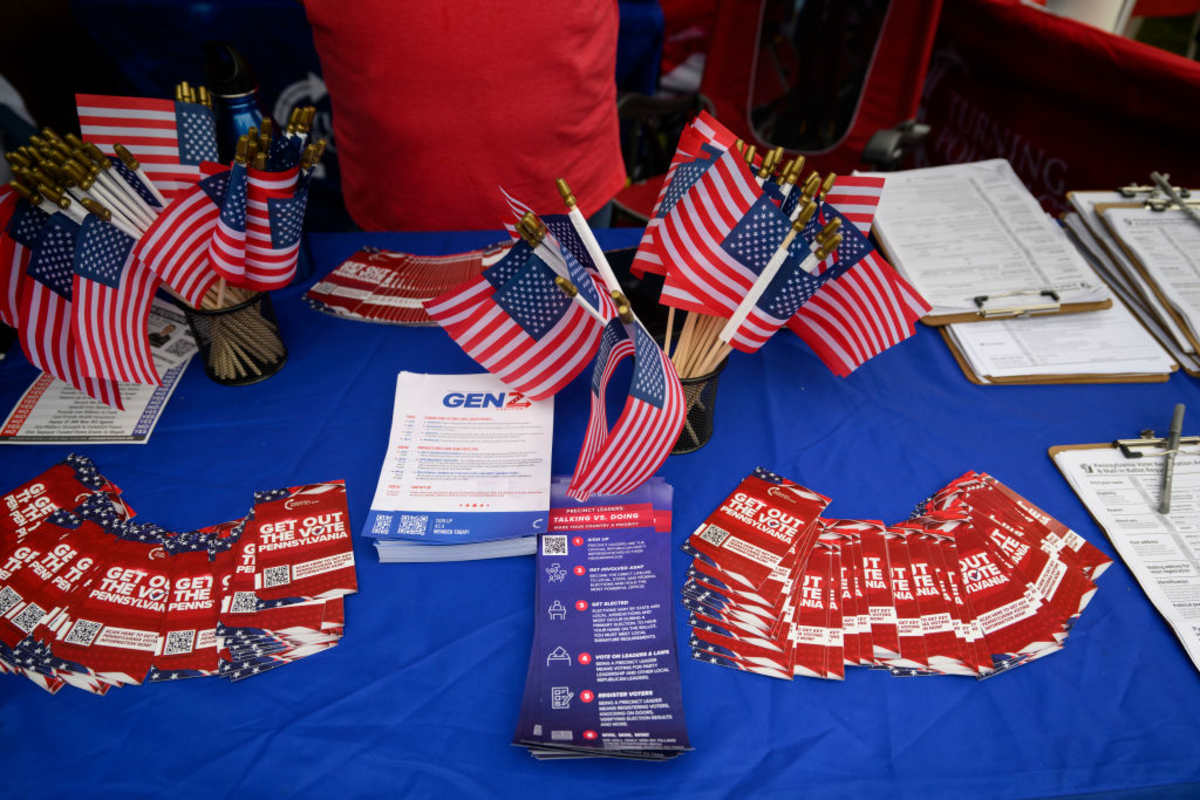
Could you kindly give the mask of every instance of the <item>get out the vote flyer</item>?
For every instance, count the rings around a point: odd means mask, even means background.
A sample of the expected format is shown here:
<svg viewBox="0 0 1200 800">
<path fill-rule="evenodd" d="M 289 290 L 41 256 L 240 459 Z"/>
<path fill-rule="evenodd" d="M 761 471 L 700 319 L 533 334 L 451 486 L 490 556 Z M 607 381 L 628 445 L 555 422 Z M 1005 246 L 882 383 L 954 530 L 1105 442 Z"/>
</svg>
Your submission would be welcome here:
<svg viewBox="0 0 1200 800">
<path fill-rule="evenodd" d="M 534 402 L 507 388 L 490 374 L 440 375 L 400 372 L 397 377 L 393 418 L 386 455 L 363 534 L 378 539 L 454 545 L 544 533 L 548 517 L 554 398 Z"/>
</svg>

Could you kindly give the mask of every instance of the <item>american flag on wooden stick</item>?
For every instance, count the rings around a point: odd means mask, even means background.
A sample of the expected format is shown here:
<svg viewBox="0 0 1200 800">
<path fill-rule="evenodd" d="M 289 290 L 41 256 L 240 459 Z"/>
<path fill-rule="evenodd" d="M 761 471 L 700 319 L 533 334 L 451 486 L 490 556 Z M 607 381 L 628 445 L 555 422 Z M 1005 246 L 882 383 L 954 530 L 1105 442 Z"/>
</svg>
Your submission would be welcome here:
<svg viewBox="0 0 1200 800">
<path fill-rule="evenodd" d="M 589 423 L 581 456 L 567 491 L 569 496 L 582 501 L 594 494 L 622 494 L 632 491 L 652 476 L 669 454 L 678 439 L 686 417 L 686 403 L 683 390 L 672 363 L 639 323 L 624 324 L 617 318 L 608 322 L 604 339 L 607 351 L 603 360 L 598 359 L 593 371 L 592 394 L 593 419 Z M 611 431 L 606 431 L 602 414 L 604 391 L 617 361 L 629 357 L 634 359 L 633 372 L 625 406 Z M 633 347 L 623 346 L 621 340 L 632 341 Z"/>
<path fill-rule="evenodd" d="M 211 267 L 208 260 L 209 242 L 221 209 L 229 176 L 229 169 L 224 169 L 205 178 L 174 200 L 147 230 L 137 244 L 136 253 L 173 291 L 194 307 L 198 307 L 205 294 L 219 276 Z"/>
<path fill-rule="evenodd" d="M 135 240 L 109 223 L 93 215 L 88 215 L 81 227 L 75 251 L 73 293 L 74 299 L 71 329 L 76 358 L 86 375 L 115 381 L 159 385 L 161 381 L 154 363 L 147 335 L 147 324 L 151 303 L 159 282 L 158 277 L 134 255 Z"/>
<path fill-rule="evenodd" d="M 238 284 L 259 291 L 285 287 L 295 275 L 307 198 L 307 182 L 299 181 L 299 169 L 294 167 L 280 172 L 268 172 L 249 168 L 246 207 L 246 236 L 245 275 Z"/>
<path fill-rule="evenodd" d="M 22 292 L 19 335 L 23 350 L 31 364 L 107 405 L 123 408 L 117 384 L 109 380 L 87 376 L 81 368 L 73 347 L 71 331 L 73 262 L 79 225 L 63 214 L 57 213 L 48 217 L 42 212 L 22 202 L 10 227 L 10 235 L 33 250 Z"/>
<path fill-rule="evenodd" d="M 780 213 L 765 196 L 742 157 L 734 151 L 728 151 L 718 159 L 678 201 L 663 219 L 656 235 L 666 272 L 661 298 L 662 304 L 704 313 L 730 313 L 757 276 L 729 250 L 739 242 L 756 240 L 756 227 L 768 210 L 761 207 L 762 215 L 749 213 L 760 201 L 776 214 Z"/>
<path fill-rule="evenodd" d="M 599 345 L 600 324 L 556 287 L 554 271 L 528 249 L 518 250 L 523 243 L 519 242 L 512 249 L 526 255 L 524 262 L 507 255 L 478 279 L 425 303 L 425 308 L 467 354 L 515 390 L 536 401 L 555 394 L 590 363 Z"/>
<path fill-rule="evenodd" d="M 83 94 L 76 94 L 76 100 L 82 138 L 97 145 L 106 155 L 113 155 L 115 144 L 123 144 L 142 165 L 147 175 L 168 200 L 183 192 L 202 176 L 200 164 L 206 161 L 214 162 L 218 159 L 215 121 L 212 111 L 204 105 L 162 99 Z"/>
<path fill-rule="evenodd" d="M 213 233 L 209 243 L 209 259 L 212 267 L 226 280 L 236 285 L 242 280 L 246 270 L 247 200 L 247 166 L 236 160 L 232 165 L 224 197 Z"/>
</svg>

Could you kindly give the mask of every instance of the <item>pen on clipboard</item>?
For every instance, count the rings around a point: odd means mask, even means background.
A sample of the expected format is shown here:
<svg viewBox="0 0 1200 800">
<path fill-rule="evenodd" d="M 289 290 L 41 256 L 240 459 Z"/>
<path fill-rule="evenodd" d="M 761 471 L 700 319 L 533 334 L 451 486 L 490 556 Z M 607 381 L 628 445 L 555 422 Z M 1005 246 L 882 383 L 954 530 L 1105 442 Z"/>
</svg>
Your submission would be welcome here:
<svg viewBox="0 0 1200 800">
<path fill-rule="evenodd" d="M 1168 435 L 1167 448 L 1165 455 L 1159 511 L 1163 514 L 1169 513 L 1170 509 L 1174 467 L 1181 434 L 1185 405 L 1181 403 L 1175 405 L 1173 416 Z"/>
</svg>

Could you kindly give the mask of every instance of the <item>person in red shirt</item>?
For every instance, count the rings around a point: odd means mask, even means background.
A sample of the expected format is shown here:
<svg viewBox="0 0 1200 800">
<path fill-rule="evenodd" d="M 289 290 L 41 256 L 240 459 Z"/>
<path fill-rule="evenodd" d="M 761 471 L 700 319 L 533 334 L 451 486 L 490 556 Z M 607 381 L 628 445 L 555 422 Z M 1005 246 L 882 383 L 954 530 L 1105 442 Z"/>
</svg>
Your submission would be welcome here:
<svg viewBox="0 0 1200 800">
<path fill-rule="evenodd" d="M 566 178 L 585 214 L 594 215 L 625 183 L 616 109 L 615 62 L 619 18 L 617 0 L 586 0 L 549 4 L 501 0 L 431 3 L 390 0 L 304 0 L 333 107 L 333 126 L 347 208 L 356 223 L 366 230 L 460 230 L 497 228 L 512 218 L 499 186 L 542 214 L 563 210 L 554 179 Z"/>
</svg>

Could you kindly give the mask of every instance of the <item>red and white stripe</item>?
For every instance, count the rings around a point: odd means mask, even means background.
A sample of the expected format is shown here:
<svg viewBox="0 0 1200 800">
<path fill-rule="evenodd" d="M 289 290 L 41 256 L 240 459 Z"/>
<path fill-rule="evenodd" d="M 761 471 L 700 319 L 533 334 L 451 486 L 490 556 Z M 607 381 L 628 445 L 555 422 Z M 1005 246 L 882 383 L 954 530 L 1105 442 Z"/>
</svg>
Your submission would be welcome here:
<svg viewBox="0 0 1200 800">
<path fill-rule="evenodd" d="M 246 231 L 236 229 L 228 225 L 220 214 L 228 205 L 219 210 L 215 228 L 209 243 L 209 258 L 212 268 L 233 285 L 238 285 L 245 273 L 246 243 Z M 244 205 L 246 201 L 245 196 L 231 197 L 228 193 L 235 184 L 233 177 L 239 170 L 244 171 L 245 167 L 236 161 L 231 168 L 231 178 L 224 203 L 240 202 Z"/>
<path fill-rule="evenodd" d="M 581 474 L 574 474 L 567 495 L 582 501 L 594 494 L 624 494 L 638 487 L 656 472 L 677 441 L 686 418 L 687 409 L 683 390 L 673 366 L 661 350 L 655 350 L 665 374 L 666 388 L 664 403 L 661 409 L 631 395 L 627 399 L 621 415 L 596 455 Z"/>
<path fill-rule="evenodd" d="M 877 252 L 872 252 L 848 272 L 824 284 L 787 324 L 804 341 L 835 374 L 844 377 L 867 360 L 912 335 L 913 296 L 920 298 L 911 289 L 897 284 L 898 276 Z"/>
<path fill-rule="evenodd" d="M 625 358 L 634 355 L 635 347 L 632 339 L 623 339 L 612 346 L 607 358 L 603 364 L 597 362 L 594 368 L 602 371 L 597 385 L 600 390 L 591 392 L 589 422 L 575 469 L 575 474 L 583 474 L 599 452 L 608 434 L 608 424 L 605 398 L 609 381 L 619 365 Z"/>
<path fill-rule="evenodd" d="M 138 260 L 131 248 L 119 285 L 115 289 L 75 274 L 73 282 L 72 336 L 77 359 L 85 375 L 122 382 L 159 385 L 161 380 L 154 362 L 147 334 L 147 323 L 151 305 L 159 280 L 146 265 Z"/>
<path fill-rule="evenodd" d="M 722 248 L 723 241 L 760 196 L 761 190 L 743 159 L 731 150 L 717 160 L 663 219 L 656 236 L 668 271 L 662 295 L 663 303 L 673 305 L 683 301 L 683 295 L 690 295 L 711 313 L 732 313 L 755 281 L 756 274 Z"/>
<path fill-rule="evenodd" d="M 174 291 L 193 307 L 198 307 L 204 295 L 219 276 L 208 263 L 208 246 L 220 209 L 200 185 L 196 184 L 169 204 L 142 236 L 134 252 Z"/>
<path fill-rule="evenodd" d="M 837 176 L 833 186 L 825 197 L 825 202 L 832 205 L 855 225 L 864 236 L 868 237 L 884 186 L 885 178 L 881 177 L 857 176 Z"/>
<path fill-rule="evenodd" d="M 553 395 L 569 382 L 592 360 L 599 346 L 600 324 L 576 303 L 572 303 L 557 324 L 540 339 L 535 340 L 511 318 L 507 312 L 492 300 L 492 286 L 485 280 L 473 282 L 468 295 L 477 301 L 473 303 L 456 290 L 426 303 L 425 307 L 431 318 L 438 322 L 468 355 L 510 387 L 537 401 Z"/>
<path fill-rule="evenodd" d="M 298 258 L 300 240 L 290 247 L 279 249 L 272 248 L 268 200 L 294 197 L 299 173 L 298 166 L 284 171 L 270 172 L 251 168 L 247 170 L 246 224 L 245 241 L 245 270 L 242 285 L 261 291 L 281 288 L 289 283 L 294 276 Z"/>
<path fill-rule="evenodd" d="M 30 255 L 29 251 L 5 233 L 0 233 L 0 323 L 17 329 L 20 306 L 20 292 L 26 267 L 28 266 Z M 17 206 L 18 196 L 13 190 L 0 190 L 0 231 L 4 231 Z"/>
<path fill-rule="evenodd" d="M 104 404 L 123 409 L 118 386 L 112 381 L 86 376 L 79 367 L 71 343 L 71 326 L 72 304 L 36 280 L 24 281 L 21 304 L 19 335 L 23 351 L 31 364 L 52 376 L 67 383 Z"/>
<path fill-rule="evenodd" d="M 168 200 L 185 190 L 201 176 L 199 167 L 181 164 L 174 101 L 161 99 L 84 94 L 76 94 L 76 100 L 82 138 L 93 143 L 107 155 L 115 155 L 114 145 L 123 144 L 141 164 L 146 174 Z"/>
</svg>

